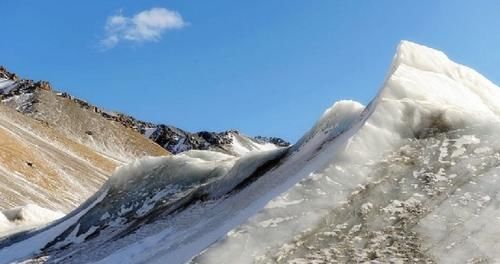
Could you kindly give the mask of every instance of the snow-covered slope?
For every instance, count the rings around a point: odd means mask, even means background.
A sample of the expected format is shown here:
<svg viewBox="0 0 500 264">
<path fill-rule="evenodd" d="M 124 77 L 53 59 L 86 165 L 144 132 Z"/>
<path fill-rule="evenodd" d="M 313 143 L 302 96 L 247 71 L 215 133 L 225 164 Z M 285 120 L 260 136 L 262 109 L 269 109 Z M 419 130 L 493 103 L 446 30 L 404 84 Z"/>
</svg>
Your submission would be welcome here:
<svg viewBox="0 0 500 264">
<path fill-rule="evenodd" d="M 206 150 L 215 151 L 236 156 L 240 156 L 255 151 L 262 151 L 274 149 L 281 147 L 288 147 L 290 144 L 282 139 L 274 137 L 257 137 L 253 138 L 242 134 L 235 130 L 231 130 L 223 132 L 211 132 L 203 131 L 192 133 L 183 130 L 172 126 L 162 125 L 155 125 L 145 123 L 141 129 L 141 131 L 144 135 L 160 145 L 170 152 L 176 154 L 190 150 Z"/>
<path fill-rule="evenodd" d="M 386 80 L 376 98 L 366 107 L 351 101 L 342 101 L 333 105 L 304 137 L 292 147 L 250 154 L 240 158 L 207 151 L 190 151 L 178 156 L 143 160 L 118 170 L 102 189 L 76 210 L 54 224 L 39 230 L 16 234 L 0 242 L 0 262 L 9 263 L 16 260 L 37 263 L 180 263 L 188 261 L 195 263 L 295 263 L 372 262 L 379 263 L 418 262 L 460 263 L 494 262 L 500 258 L 500 233 L 496 226 L 500 212 L 498 192 L 499 187 L 500 142 L 495 135 L 500 128 L 500 92 L 497 87 L 475 71 L 451 61 L 441 52 L 409 42 L 402 42 L 399 46 Z"/>
<path fill-rule="evenodd" d="M 14 233 L 33 228 L 43 225 L 58 219 L 64 216 L 64 213 L 58 211 L 54 211 L 32 204 L 27 204 L 27 205 L 6 210 L 0 211 L 0 238 Z"/>
</svg>

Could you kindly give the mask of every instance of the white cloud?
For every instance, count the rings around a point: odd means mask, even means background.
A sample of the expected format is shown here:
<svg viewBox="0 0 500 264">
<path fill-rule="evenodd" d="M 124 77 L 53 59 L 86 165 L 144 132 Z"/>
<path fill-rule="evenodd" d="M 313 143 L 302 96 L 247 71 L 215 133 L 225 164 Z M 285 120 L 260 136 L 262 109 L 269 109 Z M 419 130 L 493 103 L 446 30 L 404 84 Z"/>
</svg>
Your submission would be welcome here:
<svg viewBox="0 0 500 264">
<path fill-rule="evenodd" d="M 178 12 L 169 10 L 164 8 L 153 8 L 151 9 L 142 11 L 130 17 L 123 16 L 121 13 L 108 17 L 105 27 L 105 36 L 101 41 L 102 47 L 106 49 L 112 48 L 122 41 L 139 42 L 144 42 L 157 41 L 161 38 L 162 34 L 168 30 L 179 29 L 184 27 L 186 23 Z"/>
</svg>

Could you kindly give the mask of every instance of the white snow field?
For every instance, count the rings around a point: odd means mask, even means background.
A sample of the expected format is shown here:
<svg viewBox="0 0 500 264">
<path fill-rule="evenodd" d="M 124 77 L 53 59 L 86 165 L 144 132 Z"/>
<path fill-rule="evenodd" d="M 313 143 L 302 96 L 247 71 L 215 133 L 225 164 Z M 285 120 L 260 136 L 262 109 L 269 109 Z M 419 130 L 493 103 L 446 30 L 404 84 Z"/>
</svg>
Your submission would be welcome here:
<svg viewBox="0 0 500 264">
<path fill-rule="evenodd" d="M 45 224 L 51 222 L 60 218 L 64 216 L 63 212 L 58 211 L 54 211 L 32 204 L 28 204 L 28 205 L 11 209 L 0 211 L 0 237 L 6 236 L 10 234 L 25 230 Z"/>
<path fill-rule="evenodd" d="M 232 142 L 230 146 L 231 152 L 236 154 L 238 156 L 242 156 L 252 152 L 259 151 L 267 151 L 274 150 L 278 148 L 279 147 L 271 143 L 265 142 L 260 143 L 253 140 L 245 136 L 237 134 L 233 134 L 231 135 L 232 139 Z"/>
<path fill-rule="evenodd" d="M 492 263 L 500 261 L 500 181 L 500 141 L 496 135 L 500 128 L 500 89 L 474 70 L 450 61 L 443 53 L 414 43 L 403 41 L 399 45 L 390 70 L 378 95 L 367 107 L 352 101 L 336 102 L 303 138 L 290 148 L 246 154 L 240 158 L 210 151 L 189 151 L 177 156 L 157 158 L 145 158 L 118 169 L 100 191 L 74 211 L 47 227 L 15 234 L 0 241 L 0 263 L 336 263 L 356 262 L 390 263 Z"/>
</svg>

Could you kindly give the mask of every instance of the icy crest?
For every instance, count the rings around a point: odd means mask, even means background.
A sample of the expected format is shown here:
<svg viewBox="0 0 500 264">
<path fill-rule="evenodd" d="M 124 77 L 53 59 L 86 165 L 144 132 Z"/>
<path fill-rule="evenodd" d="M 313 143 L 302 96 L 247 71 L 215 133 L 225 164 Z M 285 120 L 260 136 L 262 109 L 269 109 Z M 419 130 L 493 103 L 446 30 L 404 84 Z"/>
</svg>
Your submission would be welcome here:
<svg viewBox="0 0 500 264">
<path fill-rule="evenodd" d="M 497 86 L 473 69 L 451 61 L 443 52 L 436 50 L 417 44 L 406 41 L 402 41 L 399 45 L 392 67 L 392 74 L 386 82 L 386 87 L 383 91 L 384 97 L 396 99 L 410 98 L 414 100 L 420 100 L 451 107 L 457 110 L 480 113 L 483 114 L 490 113 L 498 116 L 500 112 L 500 92 Z"/>
<path fill-rule="evenodd" d="M 320 144 L 326 140 L 335 138 L 343 132 L 349 129 L 356 120 L 360 118 L 360 113 L 363 111 L 364 107 L 361 103 L 350 100 L 343 100 L 337 102 L 331 107 L 326 110 L 318 121 L 299 141 L 294 147 L 295 149 L 300 148 L 307 144 L 310 146 Z"/>
<path fill-rule="evenodd" d="M 241 263 L 295 262 L 306 263 L 317 258 L 288 259 L 284 256 L 293 255 L 309 237 L 317 236 L 312 230 L 326 222 L 331 222 L 335 228 L 325 231 L 325 235 L 335 237 L 344 233 L 355 239 L 355 234 L 364 226 L 348 224 L 327 216 L 333 212 L 343 215 L 345 208 L 354 207 L 352 200 L 356 201 L 358 194 L 367 192 L 370 183 L 377 185 L 382 180 L 376 173 L 392 163 L 384 164 L 382 159 L 388 152 L 398 149 L 410 139 L 426 140 L 438 134 L 497 121 L 500 102 L 498 88 L 478 73 L 464 66 L 452 62 L 443 53 L 411 42 L 403 41 L 399 45 L 388 75 L 378 95 L 363 111 L 358 107 L 352 107 L 352 111 L 347 111 L 347 129 L 335 134 L 333 140 L 324 133 L 317 133 L 324 127 L 333 127 L 329 124 L 337 111 L 352 104 L 339 103 L 326 112 L 316 126 L 305 137 L 305 146 L 301 147 L 296 155 L 308 158 L 307 166 L 296 173 L 304 173 L 309 170 L 308 176 L 287 191 L 278 196 L 263 210 L 252 217 L 244 224 L 230 232 L 227 237 L 210 248 L 192 262 L 197 263 L 221 263 L 229 260 Z M 324 245 L 326 251 L 318 255 L 326 254 L 329 249 L 342 250 L 331 245 Z M 438 175 L 431 174 L 439 181 L 447 170 L 442 169 Z M 291 157 L 289 162 L 297 163 L 297 158 Z M 303 252 L 314 251 L 312 246 Z M 430 157 L 421 156 L 423 162 Z M 319 147 L 318 152 L 309 150 Z M 321 138 L 316 144 L 314 138 Z M 266 225 L 271 222 L 280 224 Z M 286 163 L 283 167 L 292 166 Z M 327 259 L 326 263 L 335 259 Z"/>
<path fill-rule="evenodd" d="M 360 148 L 352 150 L 359 154 L 364 155 L 389 149 L 403 138 L 414 137 L 422 137 L 429 133 L 431 128 L 440 131 L 461 128 L 483 122 L 499 121 L 500 112 L 500 89 L 476 71 L 451 61 L 444 53 L 421 45 L 406 41 L 402 41 L 399 45 L 388 75 L 379 93 L 366 109 L 365 120 L 359 124 L 359 130 L 352 143 L 358 141 Z M 378 135 L 376 141 L 371 140 L 374 135 Z M 353 148 L 357 144 L 350 144 Z"/>
</svg>

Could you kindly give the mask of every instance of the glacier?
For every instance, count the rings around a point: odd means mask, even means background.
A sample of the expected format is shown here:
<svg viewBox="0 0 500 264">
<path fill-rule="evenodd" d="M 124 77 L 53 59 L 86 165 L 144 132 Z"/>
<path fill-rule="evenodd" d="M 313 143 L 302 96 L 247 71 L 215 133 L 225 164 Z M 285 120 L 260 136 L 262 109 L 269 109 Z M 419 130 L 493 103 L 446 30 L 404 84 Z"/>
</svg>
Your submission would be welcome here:
<svg viewBox="0 0 500 264">
<path fill-rule="evenodd" d="M 496 262 L 500 260 L 500 209 L 499 181 L 500 141 L 495 135 L 500 127 L 500 89 L 476 71 L 452 61 L 442 52 L 403 40 L 399 45 L 385 80 L 378 94 L 366 107 L 354 101 L 340 101 L 325 111 L 317 123 L 293 147 L 248 153 L 239 157 L 208 151 L 188 151 L 172 157 L 143 158 L 120 168 L 96 194 L 72 212 L 47 226 L 14 234 L 0 241 L 0 263 L 298 263 L 372 262 L 377 263 L 467 263 Z"/>
</svg>

